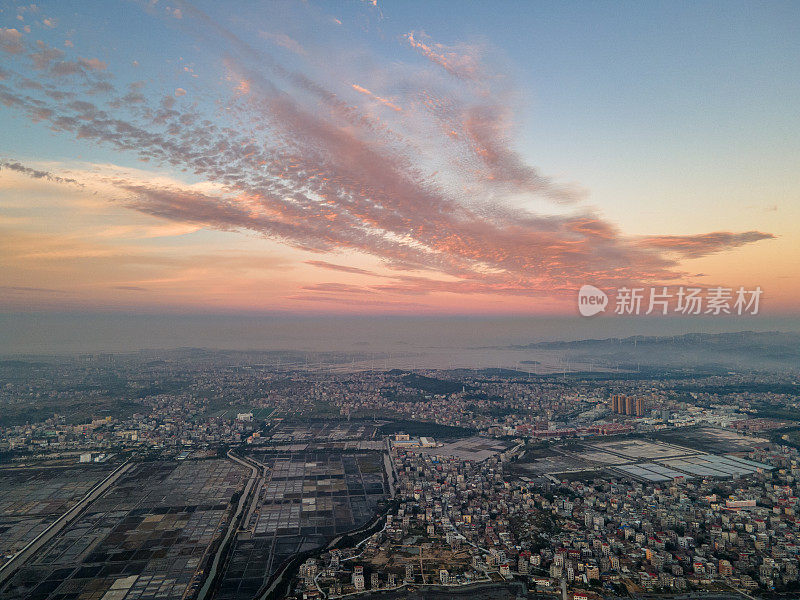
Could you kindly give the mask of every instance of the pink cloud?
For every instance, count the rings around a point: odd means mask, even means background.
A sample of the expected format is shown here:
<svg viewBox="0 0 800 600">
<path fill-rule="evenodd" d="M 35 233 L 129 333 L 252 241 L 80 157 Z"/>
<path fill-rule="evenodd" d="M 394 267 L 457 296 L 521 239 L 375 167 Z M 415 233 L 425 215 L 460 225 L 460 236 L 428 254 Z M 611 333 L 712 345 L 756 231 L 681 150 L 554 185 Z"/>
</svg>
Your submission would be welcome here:
<svg viewBox="0 0 800 600">
<path fill-rule="evenodd" d="M 656 249 L 681 255 L 688 258 L 696 258 L 710 254 L 733 249 L 751 243 L 763 240 L 776 239 L 773 234 L 757 231 L 740 232 L 738 233 L 721 231 L 711 233 L 692 235 L 667 235 L 647 237 L 639 240 L 638 244 L 642 247 Z"/>
<path fill-rule="evenodd" d="M 373 295 L 377 293 L 375 290 L 371 290 L 360 286 L 353 285 L 336 282 L 326 282 L 303 286 L 302 289 L 311 291 L 337 294 L 341 293 L 362 295 L 363 294 L 369 294 Z"/>
<path fill-rule="evenodd" d="M 370 271 L 363 269 L 345 265 L 336 264 L 321 260 L 309 260 L 304 263 L 317 267 L 330 270 L 354 274 L 369 275 L 377 275 Z"/>
<path fill-rule="evenodd" d="M 24 48 L 22 41 L 22 35 L 16 28 L 0 28 L 0 50 L 1 50 L 10 54 L 19 54 L 23 52 Z"/>
<path fill-rule="evenodd" d="M 505 189 L 561 200 L 574 198 L 511 150 L 509 109 L 500 96 L 483 96 L 442 74 L 449 84 L 441 94 L 414 87 L 405 110 L 387 113 L 388 124 L 341 100 L 337 93 L 304 74 L 293 72 L 187 5 L 183 17 L 197 19 L 196 29 L 230 45 L 226 65 L 234 82 L 247 81 L 247 94 L 233 94 L 225 106 L 238 128 L 211 122 L 195 108 L 174 102 L 187 91 L 178 87 L 170 97 L 153 101 L 133 90 L 121 97 L 114 89 L 100 90 L 96 79 L 81 92 L 47 79 L 77 65 L 85 75 L 102 76 L 81 63 L 63 60 L 63 52 L 41 45 L 30 56 L 46 87 L 43 98 L 28 96 L 22 77 L 12 76 L 13 84 L 0 84 L 0 102 L 32 118 L 46 121 L 53 130 L 138 155 L 141 160 L 185 170 L 214 185 L 220 191 L 203 193 L 167 185 L 116 178 L 108 182 L 120 191 L 128 208 L 172 221 L 221 230 L 253 232 L 310 252 L 355 251 L 377 257 L 398 273 L 390 282 L 367 289 L 409 295 L 433 293 L 494 294 L 533 296 L 573 289 L 589 277 L 600 286 L 641 281 L 670 281 L 683 275 L 677 258 L 720 251 L 771 237 L 758 232 L 632 238 L 594 212 L 576 207 L 568 214 L 541 215 L 502 201 Z M 460 157 L 465 146 L 474 160 L 448 173 L 456 180 L 469 171 L 478 195 L 447 185 L 427 166 L 421 147 Z M 464 60 L 448 49 L 411 36 L 407 41 L 458 79 L 479 78 L 481 70 L 474 60 Z M 356 274 L 370 274 L 321 260 L 308 263 L 321 268 Z M 341 88 L 387 103 L 364 86 L 341 82 Z M 431 277 L 403 275 L 402 270 L 425 270 Z M 483 201 L 479 195 L 498 193 L 497 201 Z M 431 120 L 443 127 L 428 128 Z M 337 290 L 307 290 L 332 293 Z"/>
<path fill-rule="evenodd" d="M 437 64 L 456 77 L 468 79 L 477 79 L 482 76 L 482 70 L 478 61 L 474 55 L 475 49 L 467 46 L 455 47 L 449 47 L 442 44 L 432 43 L 428 35 L 423 31 L 405 33 L 403 37 L 409 45 L 431 61 Z"/>
<path fill-rule="evenodd" d="M 107 70 L 107 63 L 102 61 L 97 58 L 92 58 L 88 59 L 84 58 L 80 58 L 79 63 L 84 67 L 91 70 L 102 71 Z"/>
</svg>

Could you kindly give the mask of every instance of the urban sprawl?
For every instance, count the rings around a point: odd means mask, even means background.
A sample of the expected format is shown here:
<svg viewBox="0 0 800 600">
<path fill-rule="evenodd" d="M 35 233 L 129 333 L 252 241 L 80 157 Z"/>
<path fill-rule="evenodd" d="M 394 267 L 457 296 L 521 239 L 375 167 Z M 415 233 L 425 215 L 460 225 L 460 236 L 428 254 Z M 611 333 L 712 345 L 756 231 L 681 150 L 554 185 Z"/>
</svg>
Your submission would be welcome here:
<svg viewBox="0 0 800 600">
<path fill-rule="evenodd" d="M 58 600 L 340 598 L 456 597 L 463 594 L 489 598 L 645 598 L 691 594 L 698 598 L 791 598 L 800 593 L 800 386 L 795 376 L 751 371 L 536 373 L 519 370 L 345 370 L 337 357 L 313 357 L 329 367 L 307 368 L 277 353 L 176 352 L 6 359 L 0 369 L 0 599 Z"/>
</svg>

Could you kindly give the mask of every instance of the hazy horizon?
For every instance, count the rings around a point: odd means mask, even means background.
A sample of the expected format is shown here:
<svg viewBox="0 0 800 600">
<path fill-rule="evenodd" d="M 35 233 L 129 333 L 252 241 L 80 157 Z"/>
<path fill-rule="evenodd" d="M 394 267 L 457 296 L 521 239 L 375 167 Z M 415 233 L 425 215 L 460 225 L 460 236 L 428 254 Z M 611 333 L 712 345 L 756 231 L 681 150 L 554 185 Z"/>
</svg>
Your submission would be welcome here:
<svg viewBox="0 0 800 600">
<path fill-rule="evenodd" d="M 749 331 L 800 332 L 800 318 L 789 316 L 661 318 L 633 317 L 533 317 L 427 316 L 259 315 L 204 315 L 49 313 L 0 313 L 0 355 L 123 352 L 143 350 L 165 350 L 190 347 L 225 350 L 274 350 L 324 352 L 331 351 L 389 353 L 415 352 L 420 350 L 501 348 L 544 341 L 565 341 L 641 335 L 665 336 L 692 333 L 715 333 Z"/>
</svg>

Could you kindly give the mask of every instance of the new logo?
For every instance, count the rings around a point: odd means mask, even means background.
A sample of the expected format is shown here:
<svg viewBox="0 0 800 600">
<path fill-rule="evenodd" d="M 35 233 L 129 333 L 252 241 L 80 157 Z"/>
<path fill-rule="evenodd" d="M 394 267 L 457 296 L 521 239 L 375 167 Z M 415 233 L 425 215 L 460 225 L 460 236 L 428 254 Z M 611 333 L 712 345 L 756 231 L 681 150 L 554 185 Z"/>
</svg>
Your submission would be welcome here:
<svg viewBox="0 0 800 600">
<path fill-rule="evenodd" d="M 580 288 L 578 296 L 578 307 L 579 311 L 582 316 L 592 316 L 604 311 L 608 303 L 608 297 L 605 292 L 592 285 L 585 284 Z"/>
</svg>

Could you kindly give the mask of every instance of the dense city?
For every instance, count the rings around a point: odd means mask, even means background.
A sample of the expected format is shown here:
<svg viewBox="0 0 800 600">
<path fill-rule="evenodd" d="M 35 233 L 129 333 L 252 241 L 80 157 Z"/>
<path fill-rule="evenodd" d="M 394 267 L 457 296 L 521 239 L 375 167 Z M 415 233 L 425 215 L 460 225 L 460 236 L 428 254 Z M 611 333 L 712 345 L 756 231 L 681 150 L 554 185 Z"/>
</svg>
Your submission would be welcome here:
<svg viewBox="0 0 800 600">
<path fill-rule="evenodd" d="M 460 370 L 341 370 L 342 357 L 315 357 L 322 366 L 306 367 L 306 357 L 179 350 L 173 352 L 9 360 L 2 363 L 0 451 L 0 598 L 121 600 L 125 598 L 326 598 L 479 593 L 492 598 L 613 598 L 694 593 L 702 597 L 785 597 L 800 590 L 799 384 L 792 374 L 753 372 L 541 372 L 506 369 Z"/>
</svg>

